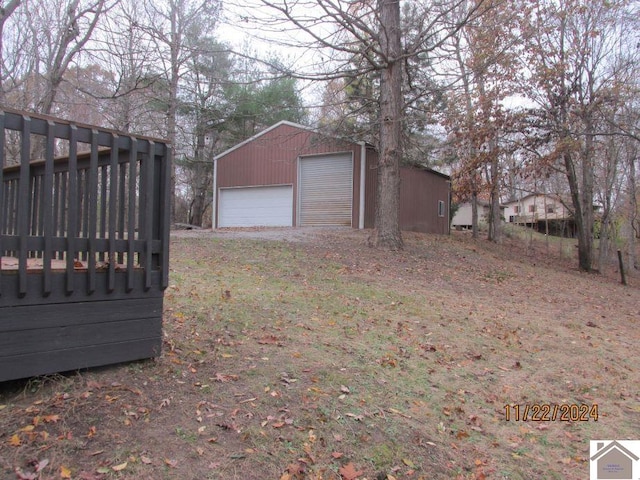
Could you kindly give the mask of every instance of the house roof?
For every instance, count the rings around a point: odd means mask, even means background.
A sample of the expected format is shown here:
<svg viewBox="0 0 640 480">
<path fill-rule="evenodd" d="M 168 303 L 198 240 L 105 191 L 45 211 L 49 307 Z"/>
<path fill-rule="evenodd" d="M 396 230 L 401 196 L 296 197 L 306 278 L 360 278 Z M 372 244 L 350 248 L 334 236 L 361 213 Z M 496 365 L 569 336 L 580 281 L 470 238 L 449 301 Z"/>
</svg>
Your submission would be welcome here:
<svg viewBox="0 0 640 480">
<path fill-rule="evenodd" d="M 519 203 L 526 199 L 533 197 L 544 197 L 544 196 L 562 201 L 562 200 L 558 195 L 541 193 L 530 193 L 518 199 L 509 201 L 503 202 L 504 205 L 508 205 L 515 204 Z"/>
<path fill-rule="evenodd" d="M 488 207 L 492 206 L 490 201 L 478 198 L 476 203 L 480 206 Z M 471 200 L 465 200 L 467 201 L 460 202 L 459 205 L 460 206 L 467 204 L 471 205 Z M 501 203 L 499 206 L 502 209 L 506 208 L 504 204 Z"/>
<path fill-rule="evenodd" d="M 632 452 L 620 444 L 616 441 L 613 441 L 605 447 L 601 449 L 594 455 L 589 459 L 593 461 L 603 456 L 614 449 L 616 449 L 630 458 L 636 461 L 640 460 L 640 458 Z"/>
</svg>

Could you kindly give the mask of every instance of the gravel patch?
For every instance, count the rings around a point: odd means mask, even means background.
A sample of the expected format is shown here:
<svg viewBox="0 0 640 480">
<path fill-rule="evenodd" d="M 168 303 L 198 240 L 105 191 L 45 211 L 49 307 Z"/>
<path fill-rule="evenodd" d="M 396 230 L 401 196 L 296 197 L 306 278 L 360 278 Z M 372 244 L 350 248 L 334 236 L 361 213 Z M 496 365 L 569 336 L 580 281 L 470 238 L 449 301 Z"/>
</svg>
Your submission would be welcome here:
<svg viewBox="0 0 640 480">
<path fill-rule="evenodd" d="M 170 236 L 178 238 L 223 238 L 232 239 L 237 238 L 295 242 L 308 242 L 316 240 L 322 236 L 335 234 L 342 235 L 348 235 L 358 231 L 349 227 L 253 227 L 249 228 L 231 228 L 209 229 L 173 230 Z"/>
</svg>

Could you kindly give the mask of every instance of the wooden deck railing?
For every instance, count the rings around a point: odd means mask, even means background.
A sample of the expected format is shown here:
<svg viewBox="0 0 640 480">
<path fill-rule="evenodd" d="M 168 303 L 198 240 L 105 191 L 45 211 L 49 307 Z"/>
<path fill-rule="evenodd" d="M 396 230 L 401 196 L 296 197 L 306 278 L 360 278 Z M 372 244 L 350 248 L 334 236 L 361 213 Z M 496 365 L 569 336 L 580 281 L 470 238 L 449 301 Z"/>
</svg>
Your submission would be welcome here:
<svg viewBox="0 0 640 480">
<path fill-rule="evenodd" d="M 116 272 L 126 272 L 126 292 L 134 288 L 134 269 L 144 269 L 144 289 L 150 289 L 152 272 L 161 272 L 161 289 L 168 285 L 170 149 L 164 141 L 118 133 L 102 129 L 6 109 L 0 111 L 0 240 L 0 255 L 4 257 L 1 275 L 17 275 L 17 296 L 29 295 L 27 277 L 37 268 L 42 274 L 41 296 L 50 295 L 52 288 L 52 278 L 61 268 L 66 276 L 65 287 L 67 295 L 73 293 L 76 275 L 82 270 L 87 276 L 85 295 L 95 292 L 97 272 L 105 272 L 107 293 L 116 289 Z"/>
</svg>

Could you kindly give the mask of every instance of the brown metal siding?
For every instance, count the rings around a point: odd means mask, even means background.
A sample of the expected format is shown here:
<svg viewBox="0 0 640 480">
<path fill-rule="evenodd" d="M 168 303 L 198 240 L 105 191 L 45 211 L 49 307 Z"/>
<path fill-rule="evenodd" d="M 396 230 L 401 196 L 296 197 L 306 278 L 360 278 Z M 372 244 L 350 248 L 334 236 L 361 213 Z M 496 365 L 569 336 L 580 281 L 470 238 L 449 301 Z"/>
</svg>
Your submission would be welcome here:
<svg viewBox="0 0 640 480">
<path fill-rule="evenodd" d="M 427 170 L 410 167 L 402 167 L 400 174 L 401 181 L 400 192 L 400 226 L 402 230 L 414 231 L 428 233 L 449 234 L 449 194 L 450 186 L 447 178 Z M 438 216 L 438 201 L 444 201 L 444 216 Z"/>
</svg>

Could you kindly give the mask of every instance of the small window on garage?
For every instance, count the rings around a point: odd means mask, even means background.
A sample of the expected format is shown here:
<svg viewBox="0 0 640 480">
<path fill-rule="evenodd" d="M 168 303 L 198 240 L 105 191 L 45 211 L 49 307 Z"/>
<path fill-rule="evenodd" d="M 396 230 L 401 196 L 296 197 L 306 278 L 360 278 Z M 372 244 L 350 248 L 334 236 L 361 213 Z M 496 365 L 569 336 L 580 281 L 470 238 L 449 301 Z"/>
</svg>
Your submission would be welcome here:
<svg viewBox="0 0 640 480">
<path fill-rule="evenodd" d="M 440 217 L 444 217 L 445 215 L 445 202 L 440 200 L 438 202 L 438 216 Z"/>
</svg>

